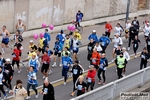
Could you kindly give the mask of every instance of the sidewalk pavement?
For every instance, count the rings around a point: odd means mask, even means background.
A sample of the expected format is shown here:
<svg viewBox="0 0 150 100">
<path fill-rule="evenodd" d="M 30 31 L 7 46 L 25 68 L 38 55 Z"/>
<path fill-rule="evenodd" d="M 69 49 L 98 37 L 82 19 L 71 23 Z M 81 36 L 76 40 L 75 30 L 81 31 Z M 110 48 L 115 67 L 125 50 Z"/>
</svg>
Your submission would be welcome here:
<svg viewBox="0 0 150 100">
<path fill-rule="evenodd" d="M 105 28 L 104 23 L 100 23 L 98 24 L 93 26 L 85 27 L 83 29 L 82 38 L 81 43 L 82 41 L 82 46 L 80 47 L 85 46 L 89 43 L 88 36 L 91 34 L 92 30 L 96 30 L 97 32 L 98 39 L 105 31 Z M 23 62 L 27 57 L 27 53 L 29 50 L 29 41 L 32 39 L 33 39 L 35 44 L 37 45 L 38 44 L 38 40 L 35 40 L 32 38 L 24 38 L 24 41 L 22 43 L 24 50 L 23 48 L 22 58 L 21 58 Z M 50 44 L 49 46 L 52 51 L 54 46 L 55 40 L 57 33 L 52 33 L 54 34 L 49 34 L 51 35 L 51 39 Z M 6 58 L 12 58 L 11 53 L 12 55 L 12 50 L 11 50 L 7 48 L 5 50 L 5 54 L 3 56 Z M 109 22 L 112 24 L 113 27 L 113 29 L 118 21 L 120 22 L 123 27 L 125 26 L 125 20 L 120 20 L 116 21 Z M 145 17 L 138 17 L 138 19 L 141 25 L 141 27 L 144 25 L 142 24 L 145 19 Z M 113 38 L 114 34 L 114 30 L 113 30 L 110 37 Z M 69 32 L 70 31 L 65 31 L 65 34 L 68 34 Z M 12 42 L 8 43 L 12 45 L 14 43 Z M 12 39 L 13 35 L 13 33 L 11 36 Z M 134 19 L 130 19 L 130 21 L 132 20 Z M 43 31 L 44 33 L 44 28 Z"/>
<path fill-rule="evenodd" d="M 140 87 L 135 88 L 127 92 L 149 92 L 149 96 L 150 94 L 150 81 L 146 83 Z M 115 100 L 120 100 L 120 96 L 114 99 Z M 150 96 L 149 99 L 147 100 L 150 100 Z"/>
</svg>

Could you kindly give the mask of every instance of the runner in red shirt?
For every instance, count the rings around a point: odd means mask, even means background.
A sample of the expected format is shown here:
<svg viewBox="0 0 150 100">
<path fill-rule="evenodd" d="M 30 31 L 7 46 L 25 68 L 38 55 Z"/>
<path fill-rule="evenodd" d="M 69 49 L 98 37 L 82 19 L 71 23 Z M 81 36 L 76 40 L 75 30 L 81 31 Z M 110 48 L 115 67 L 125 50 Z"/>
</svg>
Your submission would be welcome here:
<svg viewBox="0 0 150 100">
<path fill-rule="evenodd" d="M 111 32 L 112 28 L 113 29 L 111 24 L 110 24 L 108 20 L 105 25 L 105 37 L 106 35 L 109 39 Z"/>
<path fill-rule="evenodd" d="M 16 62 L 18 69 L 18 73 L 22 72 L 21 71 L 19 64 L 20 62 L 20 56 L 19 58 L 20 54 L 20 51 L 18 50 L 16 45 L 15 44 L 14 49 L 12 55 L 13 56 L 12 63 L 13 71 L 14 69 L 14 65 Z"/>
<path fill-rule="evenodd" d="M 88 91 L 89 85 L 92 91 L 95 84 L 95 81 L 96 71 L 94 66 L 92 65 L 88 66 L 91 68 L 88 70 L 87 78 L 86 76 L 87 82 L 87 89 L 86 89 L 88 93 L 89 89 Z"/>
</svg>

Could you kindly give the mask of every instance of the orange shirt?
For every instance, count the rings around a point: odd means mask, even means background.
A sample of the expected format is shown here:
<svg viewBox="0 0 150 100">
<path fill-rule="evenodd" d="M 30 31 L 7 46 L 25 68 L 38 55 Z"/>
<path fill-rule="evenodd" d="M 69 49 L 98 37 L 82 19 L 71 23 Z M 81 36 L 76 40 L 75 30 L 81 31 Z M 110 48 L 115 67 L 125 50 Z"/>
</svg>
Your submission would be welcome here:
<svg viewBox="0 0 150 100">
<path fill-rule="evenodd" d="M 92 63 L 95 65 L 99 65 L 100 61 L 100 54 L 97 52 L 93 52 L 92 55 Z"/>
<path fill-rule="evenodd" d="M 112 28 L 113 29 L 111 24 L 110 23 L 106 23 L 108 24 L 105 24 L 105 30 L 106 28 L 108 32 L 111 32 Z"/>
</svg>

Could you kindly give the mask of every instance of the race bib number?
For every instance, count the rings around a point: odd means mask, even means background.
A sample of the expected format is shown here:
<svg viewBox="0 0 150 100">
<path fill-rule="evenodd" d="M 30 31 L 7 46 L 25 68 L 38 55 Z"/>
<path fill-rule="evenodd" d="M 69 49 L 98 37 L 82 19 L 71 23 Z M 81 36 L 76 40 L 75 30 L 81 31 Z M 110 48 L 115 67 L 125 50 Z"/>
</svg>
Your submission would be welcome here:
<svg viewBox="0 0 150 100">
<path fill-rule="evenodd" d="M 78 90 L 82 90 L 82 85 L 78 85 Z"/>
<path fill-rule="evenodd" d="M 77 69 L 73 69 L 73 73 L 76 75 L 78 71 Z"/>
<path fill-rule="evenodd" d="M 102 42 L 102 46 L 106 45 L 104 44 L 106 43 Z"/>
<path fill-rule="evenodd" d="M 63 63 L 64 66 L 67 66 L 68 63 L 65 61 Z"/>
<path fill-rule="evenodd" d="M 94 63 L 95 65 L 96 61 L 93 57 L 92 62 L 93 63 Z"/>
<path fill-rule="evenodd" d="M 91 83 L 92 81 L 92 79 L 90 78 L 88 78 L 88 82 Z"/>
<path fill-rule="evenodd" d="M 88 47 L 88 48 L 91 52 L 92 47 Z"/>
<path fill-rule="evenodd" d="M 150 41 L 148 41 L 148 45 L 150 45 Z"/>
<path fill-rule="evenodd" d="M 76 51 L 78 49 L 75 47 L 72 49 Z"/>
<path fill-rule="evenodd" d="M 145 59 L 145 56 L 143 55 L 140 57 Z"/>
<path fill-rule="evenodd" d="M 134 44 L 135 49 L 137 46 L 137 44 Z"/>
<path fill-rule="evenodd" d="M 44 88 L 44 91 L 47 95 L 48 91 L 48 88 Z"/>
<path fill-rule="evenodd" d="M 128 30 L 125 30 L 126 33 L 128 33 Z"/>
</svg>

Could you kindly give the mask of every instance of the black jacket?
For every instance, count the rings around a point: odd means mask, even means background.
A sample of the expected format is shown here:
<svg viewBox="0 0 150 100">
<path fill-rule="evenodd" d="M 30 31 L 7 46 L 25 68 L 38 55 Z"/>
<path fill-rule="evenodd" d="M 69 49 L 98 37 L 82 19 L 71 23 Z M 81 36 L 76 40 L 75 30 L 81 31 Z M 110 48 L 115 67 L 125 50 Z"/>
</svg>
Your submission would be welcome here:
<svg viewBox="0 0 150 100">
<path fill-rule="evenodd" d="M 134 27 L 130 27 L 129 32 L 129 36 L 132 38 L 134 38 L 136 33 L 136 28 Z"/>
<path fill-rule="evenodd" d="M 54 94 L 55 96 L 54 91 L 54 86 L 53 88 L 52 84 L 49 83 L 48 87 L 47 85 L 46 87 L 44 83 L 43 86 L 43 90 L 41 91 L 46 92 L 48 93 L 46 94 L 44 94 L 43 99 L 44 100 L 55 100 L 55 98 Z"/>
</svg>

